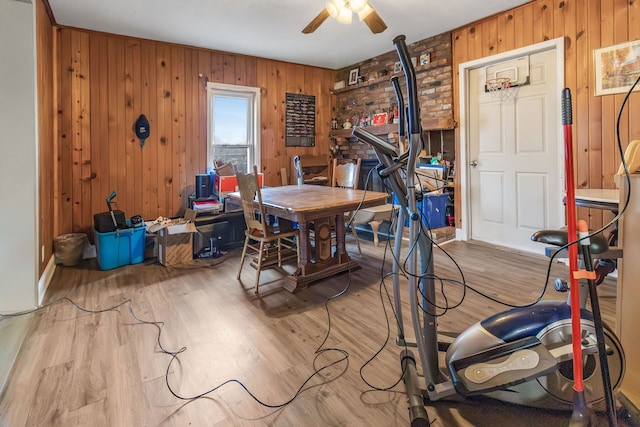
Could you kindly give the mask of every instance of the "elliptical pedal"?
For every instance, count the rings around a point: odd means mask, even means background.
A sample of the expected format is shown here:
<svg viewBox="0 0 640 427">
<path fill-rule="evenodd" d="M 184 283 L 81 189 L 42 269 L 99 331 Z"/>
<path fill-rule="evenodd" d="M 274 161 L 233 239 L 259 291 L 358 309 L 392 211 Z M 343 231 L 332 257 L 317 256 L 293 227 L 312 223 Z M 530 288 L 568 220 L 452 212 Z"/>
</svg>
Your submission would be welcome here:
<svg viewBox="0 0 640 427">
<path fill-rule="evenodd" d="M 510 386 L 522 383 L 555 370 L 557 366 L 556 358 L 550 352 L 536 337 L 532 336 L 494 347 L 473 355 L 449 362 L 449 369 L 456 391 L 463 396 L 482 393 L 505 388 L 505 384 Z"/>
</svg>

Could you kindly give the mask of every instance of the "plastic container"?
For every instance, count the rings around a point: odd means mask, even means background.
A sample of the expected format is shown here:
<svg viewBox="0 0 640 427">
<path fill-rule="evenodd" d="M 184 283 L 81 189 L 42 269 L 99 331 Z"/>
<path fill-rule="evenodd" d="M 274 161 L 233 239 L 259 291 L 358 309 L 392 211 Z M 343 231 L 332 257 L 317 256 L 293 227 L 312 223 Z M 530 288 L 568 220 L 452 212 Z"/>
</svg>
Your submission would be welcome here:
<svg viewBox="0 0 640 427">
<path fill-rule="evenodd" d="M 439 195 L 424 195 L 421 205 L 422 219 L 426 226 L 431 229 L 440 228 L 444 227 L 448 225 L 446 217 L 446 205 L 448 197 L 447 193 Z"/>
<path fill-rule="evenodd" d="M 427 194 L 423 194 L 423 200 L 417 203 L 423 223 L 430 229 L 441 228 L 447 226 L 446 206 L 448 198 L 448 194 L 444 193 L 439 195 Z M 394 204 L 399 204 L 397 197 L 394 194 Z M 409 219 L 405 218 L 405 226 L 409 227 Z"/>
<path fill-rule="evenodd" d="M 94 229 L 98 264 L 102 270 L 109 270 L 126 265 L 140 263 L 144 260 L 145 239 L 146 233 L 146 226 L 140 226 L 138 227 L 119 230 L 112 232 L 100 233 Z"/>
<path fill-rule="evenodd" d="M 84 246 L 88 240 L 86 233 L 71 233 L 58 236 L 54 239 L 54 252 L 57 263 L 61 263 L 65 266 L 74 266 L 82 259 Z"/>
</svg>

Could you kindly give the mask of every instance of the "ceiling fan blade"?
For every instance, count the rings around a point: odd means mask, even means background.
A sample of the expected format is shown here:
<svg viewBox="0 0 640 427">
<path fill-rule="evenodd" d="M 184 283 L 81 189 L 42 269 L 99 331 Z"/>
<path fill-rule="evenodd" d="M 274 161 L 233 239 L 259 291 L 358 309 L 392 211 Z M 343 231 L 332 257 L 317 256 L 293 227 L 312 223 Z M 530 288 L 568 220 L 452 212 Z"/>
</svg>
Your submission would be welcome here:
<svg viewBox="0 0 640 427">
<path fill-rule="evenodd" d="M 374 34 L 380 33 L 386 30 L 387 26 L 381 18 L 377 12 L 377 11 L 373 10 L 370 14 L 363 19 L 363 20 L 369 28 Z"/>
<path fill-rule="evenodd" d="M 307 34 L 312 33 L 330 16 L 328 11 L 324 7 L 321 12 L 302 30 L 302 33 Z"/>
</svg>

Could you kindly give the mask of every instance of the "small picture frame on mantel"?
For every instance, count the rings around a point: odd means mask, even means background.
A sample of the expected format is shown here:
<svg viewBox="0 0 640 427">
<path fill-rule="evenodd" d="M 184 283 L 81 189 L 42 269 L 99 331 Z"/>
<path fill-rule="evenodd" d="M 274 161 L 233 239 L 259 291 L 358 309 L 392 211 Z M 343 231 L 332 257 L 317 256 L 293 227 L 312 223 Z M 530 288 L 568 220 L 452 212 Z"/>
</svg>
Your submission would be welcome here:
<svg viewBox="0 0 640 427">
<path fill-rule="evenodd" d="M 348 85 L 353 85 L 358 83 L 359 72 L 359 68 L 354 68 L 349 71 L 349 74 Z"/>
</svg>

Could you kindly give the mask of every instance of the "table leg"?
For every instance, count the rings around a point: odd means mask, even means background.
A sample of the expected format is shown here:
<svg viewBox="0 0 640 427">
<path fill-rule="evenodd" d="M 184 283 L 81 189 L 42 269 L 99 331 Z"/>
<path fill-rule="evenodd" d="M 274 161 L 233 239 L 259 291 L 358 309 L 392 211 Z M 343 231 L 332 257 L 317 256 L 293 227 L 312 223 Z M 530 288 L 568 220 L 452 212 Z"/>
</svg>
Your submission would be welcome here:
<svg viewBox="0 0 640 427">
<path fill-rule="evenodd" d="M 335 216 L 336 242 L 336 257 L 339 263 L 344 263 L 350 261 L 346 250 L 345 233 L 345 229 L 344 218 L 343 213 Z"/>
<path fill-rule="evenodd" d="M 310 261 L 310 248 L 309 227 L 307 223 L 300 222 L 298 225 L 299 233 L 299 262 L 298 267 L 294 275 L 305 275 L 305 270 Z"/>
<path fill-rule="evenodd" d="M 331 258 L 331 225 L 328 217 L 314 221 L 315 235 L 316 263 L 323 263 L 327 261 Z"/>
<path fill-rule="evenodd" d="M 335 252 L 332 256 L 330 225 L 330 217 L 314 219 L 315 237 L 316 263 L 311 262 L 309 245 L 310 241 L 308 223 L 299 222 L 300 240 L 300 260 L 296 272 L 292 275 L 287 277 L 283 286 L 288 292 L 294 292 L 300 287 L 341 272 L 358 269 L 359 265 L 354 261 L 350 259 L 346 251 L 345 238 L 345 228 L 342 212 L 336 218 L 336 245 Z"/>
</svg>

